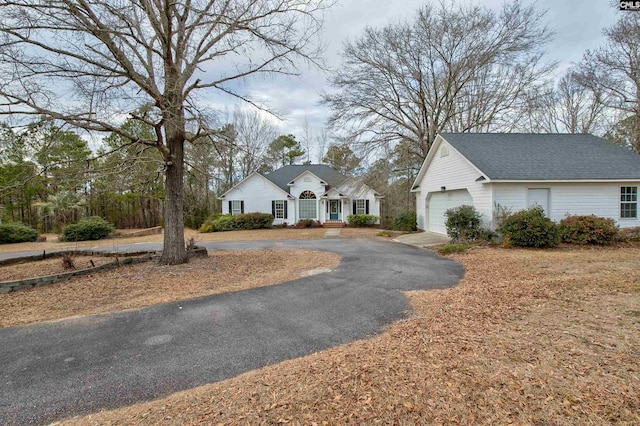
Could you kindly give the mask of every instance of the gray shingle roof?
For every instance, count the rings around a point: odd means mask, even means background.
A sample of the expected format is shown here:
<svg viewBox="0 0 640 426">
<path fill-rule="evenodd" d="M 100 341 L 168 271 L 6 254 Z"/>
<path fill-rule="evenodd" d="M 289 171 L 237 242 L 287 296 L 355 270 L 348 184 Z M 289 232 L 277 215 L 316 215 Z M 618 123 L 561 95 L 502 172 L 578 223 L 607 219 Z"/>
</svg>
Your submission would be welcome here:
<svg viewBox="0 0 640 426">
<path fill-rule="evenodd" d="M 601 138 L 586 134 L 528 134 L 484 133 L 480 134 L 466 133 L 441 133 L 442 137 L 492 180 L 500 179 L 527 180 L 574 180 L 597 179 L 640 179 L 640 155 Z"/>
<path fill-rule="evenodd" d="M 309 165 L 288 165 L 264 175 L 269 180 L 287 192 L 289 192 L 288 182 L 290 182 L 307 170 L 326 182 L 328 185 L 328 189 L 337 185 L 346 179 L 346 177 L 334 169 L 327 165 L 319 164 L 313 164 Z"/>
</svg>

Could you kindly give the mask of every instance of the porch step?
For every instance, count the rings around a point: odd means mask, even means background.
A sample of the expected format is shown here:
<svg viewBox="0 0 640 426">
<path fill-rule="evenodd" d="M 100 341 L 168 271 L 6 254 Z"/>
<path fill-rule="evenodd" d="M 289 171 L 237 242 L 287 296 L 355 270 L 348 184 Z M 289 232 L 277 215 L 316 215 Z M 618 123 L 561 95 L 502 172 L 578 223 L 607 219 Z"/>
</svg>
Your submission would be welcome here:
<svg viewBox="0 0 640 426">
<path fill-rule="evenodd" d="M 325 228 L 341 228 L 345 227 L 345 225 L 343 221 L 328 220 L 330 221 L 326 221 L 323 226 Z"/>
</svg>

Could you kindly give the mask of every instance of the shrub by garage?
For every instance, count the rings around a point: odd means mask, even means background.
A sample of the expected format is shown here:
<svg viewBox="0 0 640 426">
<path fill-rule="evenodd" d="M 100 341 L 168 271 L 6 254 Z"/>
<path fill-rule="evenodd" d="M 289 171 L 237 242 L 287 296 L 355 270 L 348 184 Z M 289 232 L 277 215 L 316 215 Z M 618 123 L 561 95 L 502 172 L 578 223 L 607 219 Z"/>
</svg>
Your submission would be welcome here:
<svg viewBox="0 0 640 426">
<path fill-rule="evenodd" d="M 4 223 L 0 223 L 0 243 L 3 244 L 9 243 L 30 242 L 36 241 L 38 234 L 36 230 L 19 222 L 8 222 Z"/>
<path fill-rule="evenodd" d="M 62 241 L 76 241 L 97 240 L 105 238 L 114 231 L 115 227 L 110 223 L 101 217 L 97 216 L 93 216 L 81 219 L 78 223 L 66 225 L 63 230 Z"/>
<path fill-rule="evenodd" d="M 576 215 L 572 216 L 568 216 L 561 221 L 559 225 L 560 236 L 563 242 L 583 245 L 587 244 L 598 245 L 608 245 L 614 242 L 618 233 L 619 229 L 613 219 L 600 217 L 593 215 Z"/>
<path fill-rule="evenodd" d="M 399 231 L 412 232 L 417 230 L 417 216 L 415 211 L 408 210 L 404 212 L 397 216 L 395 220 L 394 229 Z"/>
<path fill-rule="evenodd" d="M 509 215 L 502 223 L 497 231 L 504 236 L 504 245 L 509 245 L 525 247 L 533 247 L 537 248 L 558 246 L 560 239 L 558 226 L 545 215 L 542 207 L 536 206 L 529 209 L 521 210 Z"/>
</svg>

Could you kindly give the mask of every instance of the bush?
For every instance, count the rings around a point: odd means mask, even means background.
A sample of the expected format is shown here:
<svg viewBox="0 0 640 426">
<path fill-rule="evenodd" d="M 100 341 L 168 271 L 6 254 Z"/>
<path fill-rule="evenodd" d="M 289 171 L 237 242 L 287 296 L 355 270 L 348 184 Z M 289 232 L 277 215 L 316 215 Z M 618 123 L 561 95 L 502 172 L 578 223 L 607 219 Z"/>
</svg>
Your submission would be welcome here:
<svg viewBox="0 0 640 426">
<path fill-rule="evenodd" d="M 347 218 L 349 225 L 355 227 L 365 227 L 374 225 L 378 219 L 378 216 L 365 214 L 350 214 Z"/>
<path fill-rule="evenodd" d="M 255 212 L 250 213 L 234 215 L 236 229 L 241 229 L 245 230 L 258 229 L 271 228 L 275 217 L 271 214 Z"/>
<path fill-rule="evenodd" d="M 315 228 L 322 227 L 321 223 L 312 219 L 301 219 L 295 224 L 295 228 Z"/>
<path fill-rule="evenodd" d="M 93 216 L 81 219 L 78 223 L 65 226 L 63 230 L 62 241 L 75 241 L 98 240 L 104 238 L 114 231 L 114 226 L 101 217 L 97 216 Z"/>
<path fill-rule="evenodd" d="M 406 211 L 398 216 L 395 220 L 394 229 L 401 231 L 411 232 L 417 230 L 417 217 L 415 211 Z"/>
<path fill-rule="evenodd" d="M 438 254 L 442 255 L 446 255 L 454 253 L 465 252 L 471 248 L 475 247 L 475 244 L 447 244 L 434 247 Z"/>
<path fill-rule="evenodd" d="M 613 243 L 618 233 L 618 228 L 614 220 L 609 218 L 598 217 L 594 215 L 577 215 L 573 216 L 568 216 L 561 221 L 559 225 L 559 231 L 562 241 L 573 244 L 586 244 L 607 245 Z"/>
<path fill-rule="evenodd" d="M 36 241 L 38 234 L 36 230 L 19 222 L 9 222 L 5 223 L 0 223 L 0 243 L 4 244 L 8 243 L 31 242 Z"/>
<path fill-rule="evenodd" d="M 199 233 L 204 233 L 224 231 L 229 231 L 235 229 L 235 221 L 234 216 L 230 214 L 224 215 L 218 213 L 210 216 L 199 229 Z"/>
<path fill-rule="evenodd" d="M 395 226 L 395 221 L 394 217 L 389 215 L 385 215 L 381 220 L 380 227 L 383 229 L 389 230 L 393 230 Z"/>
<path fill-rule="evenodd" d="M 447 217 L 446 223 L 447 233 L 452 239 L 453 242 L 468 242 L 478 240 L 482 230 L 480 213 L 472 205 L 464 205 L 447 210 L 445 214 Z"/>
<path fill-rule="evenodd" d="M 544 215 L 544 211 L 541 207 L 537 206 L 526 210 L 519 211 L 507 217 L 497 231 L 504 235 L 505 244 L 527 247 L 551 247 L 556 246 L 559 242 L 559 237 L 558 226 L 552 221 Z"/>
<path fill-rule="evenodd" d="M 618 238 L 621 241 L 623 241 L 640 242 L 640 227 L 634 227 L 630 228 L 624 228 L 619 231 Z"/>
</svg>

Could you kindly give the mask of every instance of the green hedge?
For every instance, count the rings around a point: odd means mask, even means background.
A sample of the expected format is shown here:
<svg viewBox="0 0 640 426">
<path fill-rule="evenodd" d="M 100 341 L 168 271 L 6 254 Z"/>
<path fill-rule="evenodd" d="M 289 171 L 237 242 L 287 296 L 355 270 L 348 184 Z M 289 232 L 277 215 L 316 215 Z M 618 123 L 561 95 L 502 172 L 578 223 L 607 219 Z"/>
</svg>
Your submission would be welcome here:
<svg viewBox="0 0 640 426">
<path fill-rule="evenodd" d="M 417 216 L 415 211 L 406 211 L 396 217 L 394 227 L 395 230 L 410 232 L 417 230 Z"/>
<path fill-rule="evenodd" d="M 529 209 L 516 212 L 508 216 L 498 228 L 498 232 L 504 236 L 505 241 L 505 245 L 521 246 L 526 247 L 551 247 L 556 246 L 560 242 L 558 226 L 544 214 L 544 210 L 541 207 L 537 206 Z"/>
<path fill-rule="evenodd" d="M 378 216 L 366 214 L 350 214 L 347 218 L 349 225 L 355 227 L 365 227 L 374 225 L 378 221 Z"/>
<path fill-rule="evenodd" d="M 36 241 L 38 234 L 36 230 L 19 222 L 9 222 L 5 223 L 0 223 L 0 243 L 4 244 L 8 243 L 31 242 Z"/>
<path fill-rule="evenodd" d="M 468 242 L 478 240 L 482 228 L 481 223 L 481 215 L 472 205 L 463 205 L 461 206 L 446 210 L 445 214 L 447 218 L 445 223 L 448 236 L 451 237 L 453 242 Z"/>
<path fill-rule="evenodd" d="M 274 216 L 270 214 L 254 212 L 254 213 L 239 214 L 234 216 L 230 214 L 225 215 L 219 214 L 215 214 L 210 216 L 199 229 L 200 233 L 216 232 L 236 230 L 245 230 L 271 228 L 273 225 Z"/>
<path fill-rule="evenodd" d="M 560 236 L 563 242 L 574 244 L 584 244 L 607 245 L 612 244 L 616 239 L 619 230 L 614 220 L 610 218 L 605 218 L 592 215 L 577 215 L 573 216 L 568 216 L 561 221 L 559 225 Z"/>
<path fill-rule="evenodd" d="M 234 215 L 236 229 L 242 229 L 246 230 L 257 229 L 271 228 L 275 217 L 271 214 L 255 212 L 250 213 Z"/>
<path fill-rule="evenodd" d="M 101 217 L 97 216 L 93 216 L 81 219 L 78 223 L 65 226 L 62 236 L 62 241 L 75 241 L 98 240 L 106 237 L 115 230 L 113 225 Z"/>
</svg>

